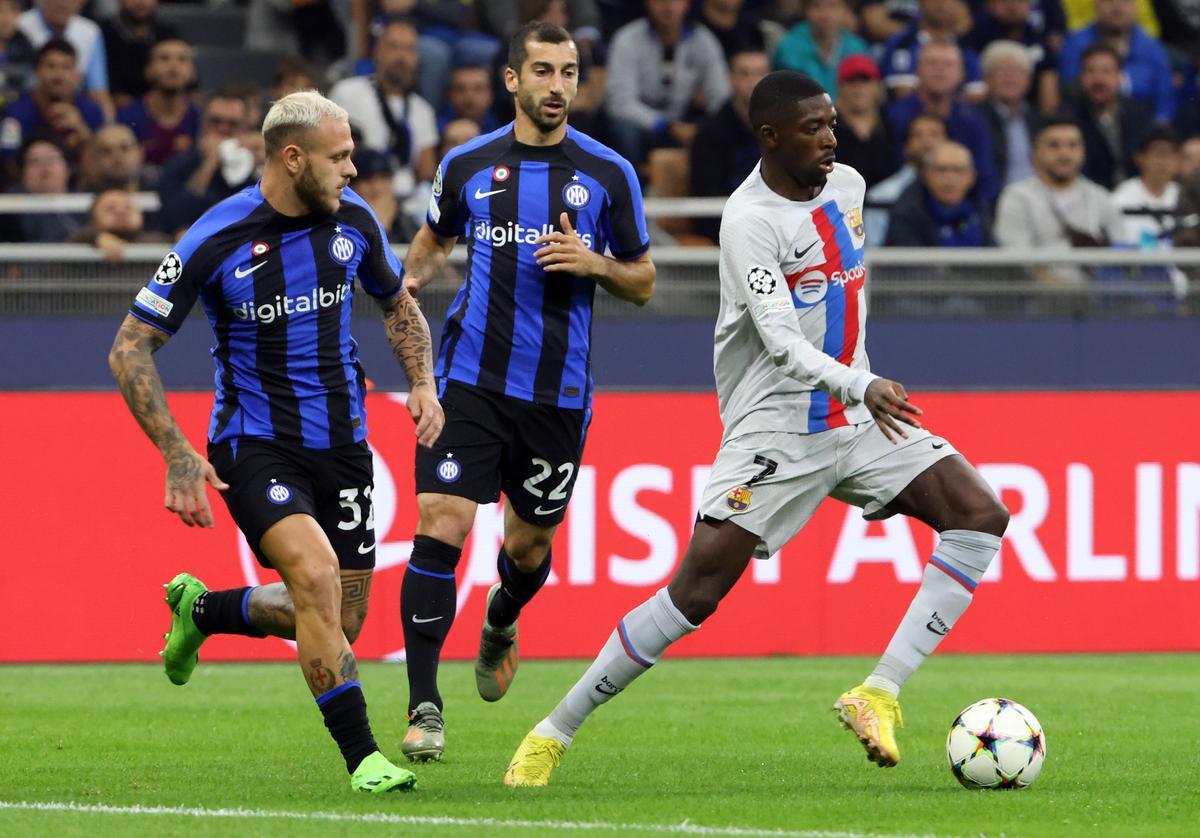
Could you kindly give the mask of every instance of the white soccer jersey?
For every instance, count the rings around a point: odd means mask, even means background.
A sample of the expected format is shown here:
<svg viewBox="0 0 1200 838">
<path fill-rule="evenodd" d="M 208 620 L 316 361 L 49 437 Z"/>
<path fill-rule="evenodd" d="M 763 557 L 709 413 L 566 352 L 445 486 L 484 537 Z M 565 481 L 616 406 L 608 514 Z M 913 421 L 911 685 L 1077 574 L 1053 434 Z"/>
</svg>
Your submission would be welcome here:
<svg viewBox="0 0 1200 838">
<path fill-rule="evenodd" d="M 731 196 L 723 212 L 720 234 L 721 307 L 715 333 L 714 371 L 725 440 L 748 433 L 764 431 L 810 433 L 871 420 L 862 400 L 872 376 L 864 347 L 866 270 L 862 255 L 865 238 L 862 217 L 865 181 L 854 169 L 837 163 L 820 193 L 811 202 L 790 201 L 771 190 L 762 179 L 759 165 Z"/>
</svg>

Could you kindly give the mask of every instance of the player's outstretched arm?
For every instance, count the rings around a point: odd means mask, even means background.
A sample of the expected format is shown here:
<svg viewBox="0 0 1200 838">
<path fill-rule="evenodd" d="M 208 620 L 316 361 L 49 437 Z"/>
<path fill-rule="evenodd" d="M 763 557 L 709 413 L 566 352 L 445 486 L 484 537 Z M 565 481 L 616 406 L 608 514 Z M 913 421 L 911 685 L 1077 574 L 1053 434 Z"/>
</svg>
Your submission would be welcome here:
<svg viewBox="0 0 1200 838">
<path fill-rule="evenodd" d="M 213 519 L 205 488 L 206 481 L 221 491 L 228 488 L 205 458 L 199 455 L 188 441 L 168 408 L 162 383 L 152 356 L 170 338 L 167 333 L 129 314 L 121 325 L 109 355 L 109 365 L 127 405 L 139 424 L 163 455 L 167 465 L 165 506 L 189 526 L 213 527 Z"/>
<path fill-rule="evenodd" d="M 415 235 L 403 260 L 404 270 L 403 284 L 409 294 L 416 295 L 426 285 L 442 274 L 448 256 L 457 238 L 437 236 L 426 222 Z"/>
<path fill-rule="evenodd" d="M 383 303 L 385 331 L 393 353 L 405 371 L 410 389 L 407 406 L 416 424 L 416 432 L 419 444 L 430 447 L 436 442 L 444 424 L 444 415 L 436 394 L 433 372 L 432 343 L 428 325 L 414 297 L 404 288 L 397 295 Z"/>
<path fill-rule="evenodd" d="M 609 293 L 618 298 L 640 306 L 649 301 L 654 291 L 656 268 L 648 253 L 631 260 L 623 261 L 604 256 L 591 250 L 576 233 L 566 213 L 562 213 L 560 220 L 563 232 L 554 232 L 537 238 L 534 243 L 542 246 L 534 254 L 540 266 L 547 272 L 559 272 L 590 277 Z"/>
</svg>

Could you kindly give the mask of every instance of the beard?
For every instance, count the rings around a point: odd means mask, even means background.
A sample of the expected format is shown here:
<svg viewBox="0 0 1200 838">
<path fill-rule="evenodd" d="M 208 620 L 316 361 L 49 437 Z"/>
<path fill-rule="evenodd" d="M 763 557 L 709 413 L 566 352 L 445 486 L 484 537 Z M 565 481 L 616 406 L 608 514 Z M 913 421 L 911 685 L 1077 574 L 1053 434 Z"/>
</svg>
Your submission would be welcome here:
<svg viewBox="0 0 1200 838">
<path fill-rule="evenodd" d="M 559 115 L 555 118 L 547 118 L 541 113 L 539 103 L 535 100 L 533 94 L 526 91 L 518 91 L 517 98 L 518 105 L 542 133 L 549 133 L 556 129 L 566 120 L 568 111 L 565 100 L 561 100 L 564 105 Z"/>
<path fill-rule="evenodd" d="M 297 196 L 311 213 L 333 214 L 340 204 L 340 200 L 326 192 L 313 174 L 311 166 L 306 166 L 295 181 L 295 189 Z"/>
</svg>

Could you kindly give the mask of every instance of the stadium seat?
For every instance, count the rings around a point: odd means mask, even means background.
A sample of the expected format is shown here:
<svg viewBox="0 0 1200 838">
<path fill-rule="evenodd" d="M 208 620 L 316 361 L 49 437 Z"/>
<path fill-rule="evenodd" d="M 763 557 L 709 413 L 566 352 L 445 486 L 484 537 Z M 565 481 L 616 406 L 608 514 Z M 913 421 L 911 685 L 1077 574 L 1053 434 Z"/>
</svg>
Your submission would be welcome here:
<svg viewBox="0 0 1200 838">
<path fill-rule="evenodd" d="M 276 51 L 247 49 L 239 46 L 209 46 L 196 47 L 195 61 L 200 84 L 204 90 L 211 91 L 233 82 L 251 81 L 265 89 L 271 86 L 275 72 L 282 55 Z"/>
<path fill-rule="evenodd" d="M 246 29 L 246 11 L 244 7 L 229 5 L 215 8 L 205 5 L 174 3 L 163 3 L 158 6 L 157 14 L 160 19 L 177 27 L 185 40 L 197 47 L 207 45 L 233 47 L 241 45 Z"/>
</svg>

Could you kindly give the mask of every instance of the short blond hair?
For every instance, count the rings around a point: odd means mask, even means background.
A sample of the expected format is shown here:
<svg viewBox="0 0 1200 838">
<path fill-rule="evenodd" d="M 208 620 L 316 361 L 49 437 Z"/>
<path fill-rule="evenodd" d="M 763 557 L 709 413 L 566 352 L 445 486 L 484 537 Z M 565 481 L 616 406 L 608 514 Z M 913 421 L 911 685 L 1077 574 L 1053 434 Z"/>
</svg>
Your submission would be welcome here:
<svg viewBox="0 0 1200 838">
<path fill-rule="evenodd" d="M 348 111 L 315 90 L 303 90 L 291 93 L 274 102 L 266 114 L 262 128 L 267 154 L 272 155 L 294 140 L 295 136 L 315 128 L 325 119 L 348 121 Z"/>
</svg>

